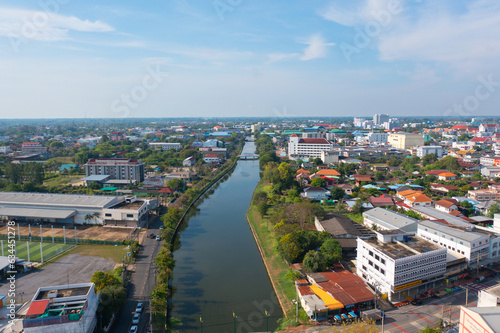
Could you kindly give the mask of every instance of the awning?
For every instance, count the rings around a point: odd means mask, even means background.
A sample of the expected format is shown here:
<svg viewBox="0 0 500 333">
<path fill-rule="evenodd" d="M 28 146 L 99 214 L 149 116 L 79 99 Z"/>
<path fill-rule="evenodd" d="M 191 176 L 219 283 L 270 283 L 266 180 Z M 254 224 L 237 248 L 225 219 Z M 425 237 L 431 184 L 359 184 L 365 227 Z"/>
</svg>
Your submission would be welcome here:
<svg viewBox="0 0 500 333">
<path fill-rule="evenodd" d="M 331 310 L 340 309 L 344 308 L 344 305 L 338 301 L 318 286 L 316 285 L 311 285 L 310 287 L 316 295 L 320 297 L 326 306 Z"/>
<path fill-rule="evenodd" d="M 12 208 L 4 207 L 0 209 L 0 216 L 19 217 L 35 218 L 46 219 L 65 219 L 75 215 L 77 211 L 73 210 L 44 209 L 20 208 Z"/>
<path fill-rule="evenodd" d="M 405 296 L 405 300 L 406 299 L 411 302 L 412 300 L 413 302 L 413 298 L 409 296 Z"/>
<path fill-rule="evenodd" d="M 45 311 L 49 302 L 49 300 L 38 300 L 36 301 L 32 301 L 30 306 L 26 314 L 26 316 L 34 316 L 43 314 Z"/>
</svg>

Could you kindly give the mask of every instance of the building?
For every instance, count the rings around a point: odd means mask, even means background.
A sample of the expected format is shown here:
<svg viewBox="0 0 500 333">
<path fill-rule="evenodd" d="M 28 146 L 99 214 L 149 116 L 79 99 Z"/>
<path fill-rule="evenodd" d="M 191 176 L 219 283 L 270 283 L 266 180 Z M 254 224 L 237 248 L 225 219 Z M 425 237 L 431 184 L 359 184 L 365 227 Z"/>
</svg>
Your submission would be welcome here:
<svg viewBox="0 0 500 333">
<path fill-rule="evenodd" d="M 471 267 L 476 267 L 478 259 L 481 260 L 487 259 L 490 255 L 490 235 L 487 233 L 481 233 L 472 231 L 472 228 L 461 228 L 448 226 L 438 222 L 427 220 L 419 223 L 417 233 L 418 236 L 426 240 L 449 250 L 460 254 L 464 256 Z"/>
<path fill-rule="evenodd" d="M 189 167 L 193 166 L 196 161 L 194 157 L 195 156 L 191 156 L 183 160 L 183 166 L 188 167 Z"/>
<path fill-rule="evenodd" d="M 25 316 L 22 320 L 23 332 L 28 333 L 79 332 L 91 333 L 95 330 L 97 323 L 96 311 L 99 303 L 100 293 L 96 295 L 94 283 L 82 283 L 80 284 L 70 284 L 62 286 L 52 286 L 39 288 L 33 297 Z"/>
<path fill-rule="evenodd" d="M 418 293 L 441 285 L 446 269 L 446 249 L 420 238 L 408 236 L 404 231 L 390 230 L 392 231 L 377 231 L 377 239 L 363 240 L 358 237 L 357 254 L 357 274 L 370 285 L 375 287 L 379 293 L 386 294 L 391 302 L 403 300 L 407 297 L 413 297 Z"/>
<path fill-rule="evenodd" d="M 375 143 L 384 144 L 388 142 L 389 133 L 385 133 L 371 132 L 366 135 L 366 140 L 371 143 Z"/>
<path fill-rule="evenodd" d="M 489 189 L 473 190 L 469 190 L 468 193 L 468 198 L 473 199 L 480 202 L 485 201 L 496 200 L 494 201 L 500 200 L 500 185 L 491 185 L 487 188 Z"/>
<path fill-rule="evenodd" d="M 386 122 L 389 122 L 389 115 L 387 114 L 375 114 L 373 117 L 373 121 L 374 125 L 381 125 Z"/>
<path fill-rule="evenodd" d="M 203 160 L 207 163 L 220 163 L 221 161 L 221 159 L 215 154 L 208 154 L 203 156 Z"/>
<path fill-rule="evenodd" d="M 321 157 L 320 157 L 323 163 L 327 165 L 332 164 L 337 164 L 339 160 L 339 152 L 335 151 L 321 151 Z"/>
<path fill-rule="evenodd" d="M 122 132 L 113 132 L 109 135 L 109 139 L 112 141 L 120 141 L 126 139 L 126 134 Z"/>
<path fill-rule="evenodd" d="M 373 209 L 363 212 L 364 224 L 369 228 L 373 228 L 374 226 L 379 230 L 402 230 L 409 234 L 416 234 L 419 220 L 415 219 L 394 211 L 378 207 Z"/>
<path fill-rule="evenodd" d="M 161 142 L 151 142 L 153 143 L 149 143 L 149 147 L 153 149 L 158 150 L 167 151 L 171 149 L 178 150 L 180 150 L 182 146 L 181 143 Z"/>
<path fill-rule="evenodd" d="M 461 306 L 460 312 L 459 333 L 469 333 L 473 332 L 484 333 L 495 333 L 500 332 L 500 307 L 467 307 Z"/>
<path fill-rule="evenodd" d="M 300 195 L 302 196 L 302 197 L 310 199 L 314 201 L 319 201 L 327 198 L 331 196 L 330 191 L 320 187 L 306 187 Z"/>
<path fill-rule="evenodd" d="M 140 159 L 114 158 L 116 159 L 108 158 L 100 158 L 96 159 L 90 159 L 85 165 L 85 171 L 87 177 L 94 175 L 110 175 L 112 180 L 123 180 L 125 185 L 130 184 L 130 182 L 137 183 L 144 181 L 145 169 L 144 164 Z"/>
<path fill-rule="evenodd" d="M 458 210 L 459 203 L 456 200 L 452 199 L 442 199 L 436 202 L 435 203 L 435 207 L 436 209 L 447 213 L 451 213 L 453 211 Z"/>
<path fill-rule="evenodd" d="M 400 149 L 409 149 L 413 147 L 422 146 L 424 145 L 424 139 L 423 135 L 410 133 L 391 133 L 388 138 L 388 142 L 393 148 Z"/>
<path fill-rule="evenodd" d="M 116 196 L 102 196 L 59 194 L 41 193 L 0 192 L 0 217 L 5 217 L 11 220 L 26 221 L 31 222 L 77 224 L 90 223 L 107 225 L 111 224 L 123 226 L 138 226 L 145 222 L 147 216 L 148 206 L 147 201 L 137 200 L 136 197 Z M 93 216 L 89 221 L 88 216 Z"/>
<path fill-rule="evenodd" d="M 317 158 L 321 158 L 321 152 L 325 151 L 329 152 L 333 150 L 333 144 L 323 138 L 301 138 L 296 134 L 290 135 L 288 146 L 288 152 L 289 158 L 295 160 L 300 159 Z"/>
<path fill-rule="evenodd" d="M 479 291 L 478 296 L 478 300 L 477 307 L 499 307 L 500 303 L 500 284 L 498 284 Z"/>
<path fill-rule="evenodd" d="M 437 158 L 441 158 L 443 155 L 443 147 L 441 146 L 418 146 L 416 152 L 417 152 L 417 156 L 421 158 L 429 154 L 436 154 Z"/>
<path fill-rule="evenodd" d="M 203 147 L 208 147 L 213 148 L 222 147 L 222 145 L 223 145 L 221 141 L 213 139 L 209 140 L 208 140 L 203 143 Z"/>
<path fill-rule="evenodd" d="M 81 138 L 77 140 L 77 143 L 83 144 L 90 148 L 94 148 L 95 147 L 101 142 L 102 138 L 103 137 L 84 137 L 86 138 Z"/>
<path fill-rule="evenodd" d="M 22 153 L 25 154 L 39 153 L 43 153 L 47 152 L 47 148 L 42 146 L 43 145 L 39 142 L 24 142 L 26 143 L 22 143 L 21 148 Z"/>
<path fill-rule="evenodd" d="M 444 172 L 439 174 L 438 175 L 438 179 L 441 180 L 446 181 L 455 180 L 457 176 L 457 175 L 450 172 Z"/>
<path fill-rule="evenodd" d="M 10 147 L 11 146 L 0 146 L 0 154 L 7 154 L 11 152 L 12 151 Z"/>
</svg>

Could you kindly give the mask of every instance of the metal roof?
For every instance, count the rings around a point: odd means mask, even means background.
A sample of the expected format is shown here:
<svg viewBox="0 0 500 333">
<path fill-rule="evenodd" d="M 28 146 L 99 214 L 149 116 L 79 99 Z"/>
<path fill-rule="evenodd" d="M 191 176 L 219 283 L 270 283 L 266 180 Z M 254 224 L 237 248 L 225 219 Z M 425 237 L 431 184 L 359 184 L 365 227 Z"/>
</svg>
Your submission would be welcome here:
<svg viewBox="0 0 500 333">
<path fill-rule="evenodd" d="M 73 210 L 46 209 L 15 208 L 2 207 L 4 208 L 0 208 L 0 216 L 19 217 L 42 218 L 61 219 L 65 219 L 75 215 L 77 211 Z"/>
<path fill-rule="evenodd" d="M 464 227 L 469 227 L 472 225 L 466 221 L 462 219 L 441 211 L 430 207 L 415 206 L 411 208 L 416 211 L 418 213 L 422 213 L 426 215 L 430 216 L 436 219 L 440 219 L 444 220 L 453 225 L 463 226 Z"/>
<path fill-rule="evenodd" d="M 363 235 L 354 224 L 354 222 L 347 217 L 343 215 L 337 214 L 329 214 L 325 220 L 319 222 L 325 230 L 329 233 L 334 236 L 346 235 L 349 234 L 355 236 L 363 236 Z"/>
<path fill-rule="evenodd" d="M 107 208 L 121 201 L 121 197 L 107 196 L 101 196 L 62 194 L 40 193 L 5 192 L 0 192 L 0 206 L 18 205 L 29 206 L 43 206 L 66 207 L 70 208 L 77 207 Z"/>
<path fill-rule="evenodd" d="M 481 238 L 485 237 L 486 235 L 471 231 L 467 231 L 463 229 L 458 229 L 447 226 L 441 223 L 428 220 L 426 220 L 419 223 L 419 230 L 423 228 L 428 228 L 445 234 L 468 242 L 472 242 Z"/>
<path fill-rule="evenodd" d="M 395 229 L 399 229 L 403 230 L 407 232 L 411 232 L 416 233 L 418 224 L 418 220 L 396 212 L 386 209 L 378 207 L 367 211 L 363 213 L 363 217 L 371 219 L 373 221 L 383 228 L 391 230 Z"/>
<path fill-rule="evenodd" d="M 86 177 L 82 180 L 87 181 L 104 181 L 110 178 L 112 176 L 108 175 L 93 175 Z"/>
<path fill-rule="evenodd" d="M 475 313 L 479 314 L 482 319 L 488 324 L 494 332 L 500 332 L 500 307 L 476 307 L 472 308 L 467 308 L 467 310 Z"/>
</svg>

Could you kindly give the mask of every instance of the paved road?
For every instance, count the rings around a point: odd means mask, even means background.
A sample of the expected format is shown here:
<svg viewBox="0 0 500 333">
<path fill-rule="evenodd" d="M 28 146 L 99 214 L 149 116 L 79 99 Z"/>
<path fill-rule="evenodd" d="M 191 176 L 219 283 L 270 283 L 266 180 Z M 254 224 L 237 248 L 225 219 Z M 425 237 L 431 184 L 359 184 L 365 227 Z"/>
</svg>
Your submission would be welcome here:
<svg viewBox="0 0 500 333">
<path fill-rule="evenodd" d="M 117 322 L 114 326 L 113 332 L 120 333 L 128 332 L 136 306 L 138 302 L 144 302 L 144 309 L 140 319 L 139 328 L 139 333 L 144 332 L 148 332 L 149 318 L 149 296 L 155 285 L 154 263 L 154 259 L 161 247 L 161 242 L 145 237 L 143 243 L 135 264 L 135 269 L 131 275 L 131 280 L 128 288 L 127 299 L 125 305 L 118 315 Z M 150 233 L 159 234 L 159 227 L 163 224 L 158 216 L 153 216 L 151 222 L 150 227 L 147 231 L 148 236 Z"/>
<path fill-rule="evenodd" d="M 453 325 L 459 322 L 460 312 L 460 306 L 465 305 L 466 295 L 466 289 L 449 294 L 440 298 L 429 298 L 423 301 L 423 304 L 419 306 L 408 305 L 386 312 L 386 319 L 384 325 L 384 332 L 398 332 L 417 333 L 426 326 L 433 327 L 442 317 L 443 309 L 448 310 L 451 303 L 451 321 Z M 469 286 L 468 304 L 473 307 L 477 306 L 478 291 L 488 287 L 499 283 L 500 277 L 493 277 L 483 283 L 470 283 L 466 286 Z M 445 311 L 445 321 L 449 321 L 450 313 Z"/>
</svg>

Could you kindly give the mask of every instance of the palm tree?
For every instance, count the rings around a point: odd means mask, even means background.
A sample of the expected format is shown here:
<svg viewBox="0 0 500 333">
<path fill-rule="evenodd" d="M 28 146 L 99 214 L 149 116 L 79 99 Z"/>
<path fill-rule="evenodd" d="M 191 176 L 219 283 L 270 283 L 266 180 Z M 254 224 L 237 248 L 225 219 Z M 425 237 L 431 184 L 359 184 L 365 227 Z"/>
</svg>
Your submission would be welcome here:
<svg viewBox="0 0 500 333">
<path fill-rule="evenodd" d="M 93 215 L 89 213 L 90 214 L 86 214 L 84 217 L 85 221 L 87 222 L 92 219 L 93 219 Z"/>
<path fill-rule="evenodd" d="M 95 223 L 96 221 L 96 219 L 100 217 L 100 214 L 98 212 L 94 212 L 92 215 L 92 216 L 94 220 Z"/>
</svg>

